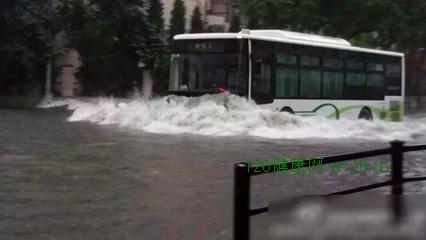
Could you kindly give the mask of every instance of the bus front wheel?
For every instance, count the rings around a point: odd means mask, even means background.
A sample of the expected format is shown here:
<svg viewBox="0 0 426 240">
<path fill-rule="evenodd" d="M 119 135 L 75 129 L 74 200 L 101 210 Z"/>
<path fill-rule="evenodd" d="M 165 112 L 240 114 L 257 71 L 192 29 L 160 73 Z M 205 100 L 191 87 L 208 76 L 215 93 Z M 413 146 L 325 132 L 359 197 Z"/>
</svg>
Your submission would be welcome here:
<svg viewBox="0 0 426 240">
<path fill-rule="evenodd" d="M 363 119 L 368 121 L 372 121 L 373 120 L 373 116 L 370 110 L 371 109 L 365 108 L 364 108 L 360 111 L 358 119 Z"/>
</svg>

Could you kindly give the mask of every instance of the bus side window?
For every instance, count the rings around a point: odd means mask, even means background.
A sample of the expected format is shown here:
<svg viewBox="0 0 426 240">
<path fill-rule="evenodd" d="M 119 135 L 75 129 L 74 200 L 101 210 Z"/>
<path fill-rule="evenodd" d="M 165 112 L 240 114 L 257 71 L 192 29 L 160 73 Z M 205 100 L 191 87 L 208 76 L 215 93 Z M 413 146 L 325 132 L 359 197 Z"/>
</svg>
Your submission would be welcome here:
<svg viewBox="0 0 426 240">
<path fill-rule="evenodd" d="M 262 61 L 261 57 L 258 54 L 254 53 L 251 56 L 252 66 L 252 70 L 253 74 L 255 74 L 256 75 L 261 73 L 261 69 Z"/>
<path fill-rule="evenodd" d="M 346 98 L 353 99 L 363 99 L 365 88 L 366 83 L 365 78 L 365 74 L 363 73 L 347 73 L 346 76 L 346 88 L 345 95 L 346 93 Z"/>
<path fill-rule="evenodd" d="M 343 82 L 344 78 L 343 73 L 339 72 L 328 71 L 324 71 L 323 74 L 323 81 L 322 94 L 323 98 L 336 99 L 341 99 L 343 95 Z"/>
<path fill-rule="evenodd" d="M 383 100 L 385 92 L 384 93 L 385 86 L 384 77 L 382 74 L 370 73 L 366 75 L 366 78 L 367 92 L 369 98 L 372 99 L 378 99 Z"/>
<path fill-rule="evenodd" d="M 298 80 L 298 71 L 295 69 L 287 68 L 280 66 L 278 66 L 276 72 L 276 79 L 275 94 L 277 98 L 297 98 L 298 96 L 299 83 Z"/>
<path fill-rule="evenodd" d="M 258 104 L 262 104 L 269 103 L 273 102 L 272 85 L 272 72 L 273 52 L 270 50 L 272 49 L 270 44 L 259 43 L 254 41 L 252 47 L 251 61 L 252 67 L 252 84 L 251 89 L 252 93 L 252 97 Z"/>
<path fill-rule="evenodd" d="M 401 77 L 401 66 L 397 64 L 387 64 L 386 67 L 386 77 L 397 77 L 397 78 Z"/>
<path fill-rule="evenodd" d="M 323 69 L 322 78 L 323 76 L 322 85 L 322 98 L 331 99 L 340 99 L 343 97 L 344 79 L 344 74 L 342 70 L 344 66 L 343 60 L 336 58 L 323 58 Z"/>
<path fill-rule="evenodd" d="M 319 70 L 302 69 L 300 72 L 300 89 L 301 97 L 304 98 L 320 98 L 321 94 L 321 71 Z"/>
<path fill-rule="evenodd" d="M 260 81 L 259 92 L 261 93 L 270 94 L 271 92 L 271 66 L 266 64 L 262 64 L 261 66 Z"/>
<path fill-rule="evenodd" d="M 171 55 L 171 59 L 170 78 L 169 91 L 179 91 L 179 85 L 180 77 L 179 70 L 180 58 L 179 54 L 173 54 Z"/>
<path fill-rule="evenodd" d="M 301 70 L 300 71 L 300 92 L 301 98 L 308 98 L 306 99 L 315 98 L 321 98 L 321 78 L 320 63 L 320 59 L 317 57 L 306 56 L 302 56 L 300 59 Z"/>
<path fill-rule="evenodd" d="M 401 64 L 399 63 L 387 63 L 386 66 L 385 75 L 386 79 L 385 84 L 386 82 L 385 92 L 386 90 L 386 95 L 393 95 L 397 96 L 401 95 Z"/>
<path fill-rule="evenodd" d="M 346 60 L 346 86 L 344 91 L 345 97 L 345 99 L 366 99 L 366 77 L 364 71 L 364 62 L 356 60 Z"/>
<path fill-rule="evenodd" d="M 278 98 L 297 98 L 299 93 L 299 72 L 297 67 L 298 59 L 297 55 L 280 52 L 276 54 L 276 62 L 275 85 L 275 96 Z"/>
</svg>

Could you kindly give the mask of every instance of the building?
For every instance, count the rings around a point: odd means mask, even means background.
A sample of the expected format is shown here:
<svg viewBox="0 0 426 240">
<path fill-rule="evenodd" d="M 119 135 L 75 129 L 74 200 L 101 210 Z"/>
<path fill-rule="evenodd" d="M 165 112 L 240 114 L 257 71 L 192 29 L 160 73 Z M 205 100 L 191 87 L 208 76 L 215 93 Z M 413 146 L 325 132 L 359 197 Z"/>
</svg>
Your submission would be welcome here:
<svg viewBox="0 0 426 240">
<path fill-rule="evenodd" d="M 200 8 L 202 15 L 204 19 L 205 28 L 214 31 L 226 31 L 229 29 L 231 18 L 231 7 L 227 0 L 183 0 L 186 8 L 186 28 L 188 32 L 190 29 L 190 22 L 193 11 L 196 6 Z M 162 0 L 163 5 L 164 9 L 163 10 L 165 25 L 167 30 L 170 24 L 171 13 L 175 0 Z"/>
<path fill-rule="evenodd" d="M 208 0 L 210 1 L 206 1 L 205 8 L 206 15 L 205 16 L 205 21 L 208 26 L 214 31 L 224 32 L 229 30 L 232 15 L 231 14 L 232 8 L 230 4 L 228 4 L 228 0 Z"/>
<path fill-rule="evenodd" d="M 58 77 L 57 78 L 55 87 L 56 91 L 60 93 L 61 96 L 68 97 L 78 96 L 81 92 L 80 85 L 75 75 L 78 71 L 78 70 L 81 65 L 80 56 L 76 50 L 71 49 L 62 56 L 62 68 Z"/>
</svg>

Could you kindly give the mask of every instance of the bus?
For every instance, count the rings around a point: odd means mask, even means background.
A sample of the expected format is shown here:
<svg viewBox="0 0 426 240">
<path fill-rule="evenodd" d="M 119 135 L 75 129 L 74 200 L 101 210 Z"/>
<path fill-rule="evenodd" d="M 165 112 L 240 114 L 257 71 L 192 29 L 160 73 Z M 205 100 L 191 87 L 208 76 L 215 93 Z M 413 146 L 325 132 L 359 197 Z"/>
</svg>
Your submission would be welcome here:
<svg viewBox="0 0 426 240">
<path fill-rule="evenodd" d="M 356 47 L 344 39 L 279 30 L 252 30 L 244 29 L 238 33 L 214 33 L 182 34 L 174 36 L 172 48 L 170 71 L 169 93 L 174 95 L 195 96 L 218 93 L 225 91 L 251 99 L 257 104 L 275 111 L 281 111 L 304 116 L 320 115 L 333 119 L 353 119 L 401 121 L 403 117 L 405 77 L 404 53 Z"/>
</svg>

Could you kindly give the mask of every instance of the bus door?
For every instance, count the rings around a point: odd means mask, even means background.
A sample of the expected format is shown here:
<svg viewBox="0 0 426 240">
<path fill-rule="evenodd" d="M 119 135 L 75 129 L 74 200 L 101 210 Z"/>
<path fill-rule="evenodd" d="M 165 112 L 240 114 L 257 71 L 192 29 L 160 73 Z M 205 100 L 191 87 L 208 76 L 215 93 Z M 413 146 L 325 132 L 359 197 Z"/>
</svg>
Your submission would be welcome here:
<svg viewBox="0 0 426 240">
<path fill-rule="evenodd" d="M 270 43 L 254 41 L 252 41 L 252 49 L 250 58 L 251 58 L 252 69 L 251 98 L 258 104 L 263 104 L 272 103 L 274 98 L 272 90 L 272 84 L 273 62 L 274 56 L 272 51 L 273 47 Z"/>
</svg>

